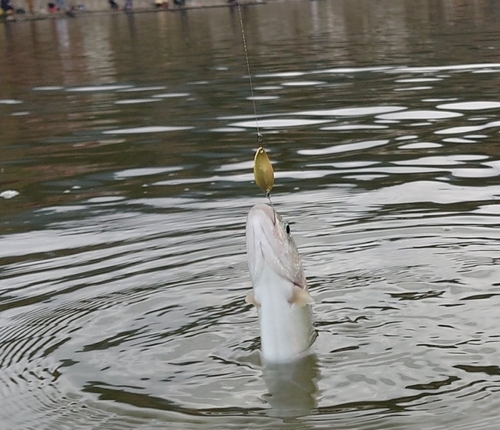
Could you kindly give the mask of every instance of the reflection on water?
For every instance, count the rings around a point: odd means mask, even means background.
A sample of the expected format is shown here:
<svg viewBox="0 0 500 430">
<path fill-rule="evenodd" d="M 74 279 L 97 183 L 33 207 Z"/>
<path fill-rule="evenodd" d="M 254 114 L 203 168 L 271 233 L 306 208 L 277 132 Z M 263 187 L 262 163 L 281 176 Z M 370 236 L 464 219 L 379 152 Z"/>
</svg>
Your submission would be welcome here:
<svg viewBox="0 0 500 430">
<path fill-rule="evenodd" d="M 368 429 L 405 428 L 496 428 L 500 398 L 498 310 L 500 296 L 499 243 L 500 187 L 498 64 L 500 5 L 490 1 L 356 1 L 276 2 L 242 9 L 254 80 L 259 125 L 276 172 L 274 206 L 292 225 L 315 303 L 314 313 L 319 334 L 313 356 L 289 366 L 262 367 L 258 358 L 259 332 L 257 318 L 243 299 L 250 286 L 246 265 L 244 228 L 247 211 L 263 198 L 252 182 L 252 159 L 257 139 L 237 11 L 233 8 L 126 15 L 94 15 L 72 19 L 3 23 L 0 27 L 0 121 L 0 392 L 2 429 L 323 428 Z"/>
<path fill-rule="evenodd" d="M 270 414 L 274 416 L 283 417 L 299 417 L 311 413 L 317 405 L 316 398 L 318 394 L 317 380 L 319 379 L 319 371 L 317 357 L 314 355 L 310 355 L 291 363 L 273 364 L 267 364 L 263 369 L 263 377 L 268 391 L 265 395 L 265 400 L 271 406 Z"/>
</svg>

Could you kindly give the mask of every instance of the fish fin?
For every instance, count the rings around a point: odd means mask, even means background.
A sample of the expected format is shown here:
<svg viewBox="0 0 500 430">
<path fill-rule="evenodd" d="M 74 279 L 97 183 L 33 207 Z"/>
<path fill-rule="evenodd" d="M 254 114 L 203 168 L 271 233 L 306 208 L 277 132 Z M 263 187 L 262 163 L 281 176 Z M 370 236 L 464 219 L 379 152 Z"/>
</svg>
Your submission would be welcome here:
<svg viewBox="0 0 500 430">
<path fill-rule="evenodd" d="M 260 303 L 257 302 L 254 295 L 253 291 L 251 291 L 246 295 L 245 300 L 245 302 L 249 304 L 251 304 L 258 308 L 260 307 Z"/>
<path fill-rule="evenodd" d="M 309 304 L 313 304 L 314 302 L 308 291 L 301 288 L 296 285 L 293 287 L 293 291 L 292 296 L 290 302 L 291 304 L 295 304 L 301 307 L 305 306 Z"/>
</svg>

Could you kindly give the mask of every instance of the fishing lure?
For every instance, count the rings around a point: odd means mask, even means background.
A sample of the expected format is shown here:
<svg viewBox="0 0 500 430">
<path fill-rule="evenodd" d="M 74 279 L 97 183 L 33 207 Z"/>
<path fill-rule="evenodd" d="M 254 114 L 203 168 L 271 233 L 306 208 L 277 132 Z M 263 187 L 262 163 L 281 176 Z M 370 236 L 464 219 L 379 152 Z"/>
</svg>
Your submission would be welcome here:
<svg viewBox="0 0 500 430">
<path fill-rule="evenodd" d="M 274 185 L 274 173 L 272 165 L 268 156 L 266 152 L 261 145 L 257 150 L 255 154 L 254 161 L 254 178 L 256 183 L 261 190 L 265 192 L 268 197 Z"/>
</svg>

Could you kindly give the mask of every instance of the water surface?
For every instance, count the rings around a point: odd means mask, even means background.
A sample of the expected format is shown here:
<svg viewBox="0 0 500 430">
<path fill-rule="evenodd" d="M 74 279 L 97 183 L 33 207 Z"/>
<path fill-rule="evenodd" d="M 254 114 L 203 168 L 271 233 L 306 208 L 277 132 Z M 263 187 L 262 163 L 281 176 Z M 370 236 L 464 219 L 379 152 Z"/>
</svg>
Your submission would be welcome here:
<svg viewBox="0 0 500 430">
<path fill-rule="evenodd" d="M 254 118 L 237 10 L 228 8 L 107 16 L 11 23 L 0 26 L 0 150 L 0 417 L 4 429 L 325 428 L 362 429 L 496 429 L 500 404 L 500 290 L 499 173 L 500 4 L 489 1 L 291 1 L 243 8 L 258 118 Z M 310 286 L 319 336 L 312 356 L 295 365 L 262 368 L 259 358 L 259 331 L 256 313 L 243 299 L 251 286 L 246 267 L 244 227 L 246 215 L 253 204 L 266 201 L 253 182 L 252 162 L 258 123 L 275 169 L 274 207 L 291 223 Z"/>
</svg>

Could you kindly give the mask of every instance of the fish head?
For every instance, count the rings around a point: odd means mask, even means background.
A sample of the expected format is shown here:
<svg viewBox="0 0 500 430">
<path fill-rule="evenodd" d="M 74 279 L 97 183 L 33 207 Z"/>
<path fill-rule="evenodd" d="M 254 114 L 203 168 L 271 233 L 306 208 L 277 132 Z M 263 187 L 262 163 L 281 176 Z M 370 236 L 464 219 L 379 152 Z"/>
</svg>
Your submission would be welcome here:
<svg viewBox="0 0 500 430">
<path fill-rule="evenodd" d="M 258 284 L 263 271 L 270 269 L 281 278 L 302 289 L 307 290 L 306 280 L 299 253 L 291 233 L 289 224 L 271 207 L 265 204 L 257 204 L 250 211 L 247 218 L 246 228 L 247 250 L 249 271 L 254 287 Z"/>
</svg>

